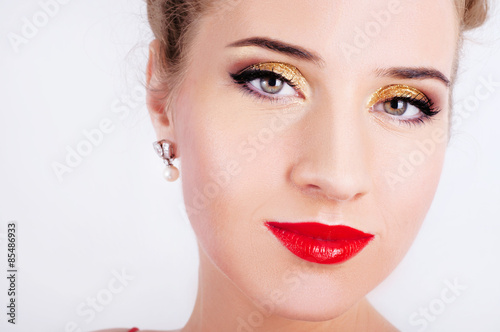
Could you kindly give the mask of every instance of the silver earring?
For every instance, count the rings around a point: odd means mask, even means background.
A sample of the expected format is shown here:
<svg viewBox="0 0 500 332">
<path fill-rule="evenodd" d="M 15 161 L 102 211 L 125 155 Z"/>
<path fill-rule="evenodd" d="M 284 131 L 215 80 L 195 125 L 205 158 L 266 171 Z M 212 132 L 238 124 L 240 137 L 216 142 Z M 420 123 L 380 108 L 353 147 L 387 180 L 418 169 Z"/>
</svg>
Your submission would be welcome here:
<svg viewBox="0 0 500 332">
<path fill-rule="evenodd" d="M 171 163 L 175 158 L 173 143 L 169 142 L 166 140 L 161 140 L 153 143 L 153 147 L 160 158 L 162 158 L 166 166 L 165 171 L 164 169 L 163 175 L 167 181 L 171 182 L 176 181 L 179 176 L 179 170 Z"/>
</svg>

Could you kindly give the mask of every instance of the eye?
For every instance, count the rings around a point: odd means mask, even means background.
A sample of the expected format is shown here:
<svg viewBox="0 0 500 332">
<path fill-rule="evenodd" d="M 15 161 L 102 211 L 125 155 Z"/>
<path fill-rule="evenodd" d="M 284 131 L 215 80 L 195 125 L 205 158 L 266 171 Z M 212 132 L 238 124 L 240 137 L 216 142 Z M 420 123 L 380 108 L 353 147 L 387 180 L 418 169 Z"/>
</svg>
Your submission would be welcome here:
<svg viewBox="0 0 500 332">
<path fill-rule="evenodd" d="M 291 85 L 287 83 L 282 79 L 274 77 L 261 77 L 263 78 L 258 78 L 251 81 L 250 80 L 250 84 L 258 90 L 270 94 L 277 94 L 281 95 L 290 96 L 296 95 L 296 91 Z M 261 73 L 264 74 L 266 73 Z"/>
<path fill-rule="evenodd" d="M 305 79 L 297 68 L 289 64 L 278 62 L 268 62 L 266 63 L 260 63 L 252 65 L 235 74 L 230 74 L 236 84 L 240 85 L 244 91 L 265 99 L 273 101 L 278 99 L 285 100 L 295 97 L 299 97 L 304 98 L 305 93 L 307 86 Z"/>
<path fill-rule="evenodd" d="M 373 106 L 374 111 L 382 111 L 394 116 L 407 119 L 412 118 L 419 116 L 420 110 L 419 108 L 411 104 L 407 101 L 402 99 L 392 99 L 387 101 L 378 103 Z"/>
<path fill-rule="evenodd" d="M 433 103 L 427 96 L 417 89 L 406 85 L 397 84 L 383 87 L 378 90 L 373 94 L 368 103 L 368 108 L 375 112 L 379 112 L 387 114 L 393 119 L 406 124 L 424 123 L 441 111 L 435 108 Z"/>
</svg>

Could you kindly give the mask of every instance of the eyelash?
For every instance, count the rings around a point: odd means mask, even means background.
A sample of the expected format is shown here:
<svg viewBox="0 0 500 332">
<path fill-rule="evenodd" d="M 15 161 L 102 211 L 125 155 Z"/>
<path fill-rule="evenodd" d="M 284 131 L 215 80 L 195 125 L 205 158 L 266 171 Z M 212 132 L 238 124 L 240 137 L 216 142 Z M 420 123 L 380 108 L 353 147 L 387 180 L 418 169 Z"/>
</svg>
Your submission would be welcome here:
<svg viewBox="0 0 500 332">
<path fill-rule="evenodd" d="M 296 84 L 294 84 L 283 76 L 271 71 L 265 70 L 253 69 L 234 74 L 230 74 L 235 83 L 239 85 L 243 91 L 260 100 L 275 102 L 279 102 L 280 100 L 287 99 L 287 97 L 276 98 L 260 93 L 249 87 L 250 82 L 255 79 L 274 78 L 283 81 L 300 93 L 296 88 Z M 403 101 L 418 108 L 421 112 L 422 116 L 412 119 L 402 120 L 387 113 L 388 116 L 397 121 L 400 125 L 415 126 L 419 126 L 431 121 L 441 110 L 436 108 L 432 100 L 428 99 L 426 100 L 408 96 L 401 96 L 379 101 L 383 103 L 396 100 Z"/>
<path fill-rule="evenodd" d="M 249 87 L 250 82 L 255 79 L 274 78 L 282 81 L 297 91 L 297 93 L 301 93 L 296 89 L 296 84 L 292 83 L 292 82 L 281 75 L 271 71 L 265 70 L 254 69 L 250 70 L 247 70 L 240 73 L 230 75 L 236 84 L 240 85 L 244 92 L 256 97 L 260 100 L 265 100 L 273 102 L 278 102 L 283 99 L 287 99 L 290 97 L 283 97 L 277 98 L 267 95 L 260 93 Z"/>
</svg>

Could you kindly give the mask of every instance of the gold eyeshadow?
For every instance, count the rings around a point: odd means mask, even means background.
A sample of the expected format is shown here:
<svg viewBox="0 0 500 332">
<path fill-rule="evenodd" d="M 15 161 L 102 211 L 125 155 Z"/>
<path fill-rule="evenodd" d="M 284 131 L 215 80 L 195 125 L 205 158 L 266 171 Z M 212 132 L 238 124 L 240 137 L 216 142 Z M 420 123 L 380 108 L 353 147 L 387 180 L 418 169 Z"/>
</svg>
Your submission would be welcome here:
<svg viewBox="0 0 500 332">
<path fill-rule="evenodd" d="M 371 108 L 376 104 L 380 102 L 384 102 L 396 98 L 409 98 L 413 100 L 421 100 L 426 103 L 430 102 L 427 96 L 417 89 L 406 85 L 398 84 L 383 87 L 374 92 L 371 97 L 367 105 L 367 108 Z"/>
<path fill-rule="evenodd" d="M 287 80 L 293 85 L 299 88 L 304 94 L 307 90 L 307 85 L 306 81 L 304 77 L 297 68 L 291 65 L 285 63 L 277 62 L 266 62 L 252 65 L 244 70 L 255 70 L 270 71 L 280 75 Z"/>
</svg>

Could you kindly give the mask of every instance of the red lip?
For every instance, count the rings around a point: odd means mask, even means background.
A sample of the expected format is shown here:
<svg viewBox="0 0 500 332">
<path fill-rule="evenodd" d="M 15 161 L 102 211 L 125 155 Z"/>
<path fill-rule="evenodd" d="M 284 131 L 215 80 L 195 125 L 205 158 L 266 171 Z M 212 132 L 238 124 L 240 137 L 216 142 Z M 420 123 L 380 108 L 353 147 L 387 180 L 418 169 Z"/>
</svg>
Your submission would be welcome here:
<svg viewBox="0 0 500 332">
<path fill-rule="evenodd" d="M 299 257 L 308 261 L 323 264 L 333 264 L 342 262 L 348 260 L 362 250 L 375 235 L 362 232 L 356 229 L 342 225 L 331 226 L 316 222 L 295 223 L 289 222 L 281 222 L 267 221 L 265 224 L 273 234 L 286 248 Z"/>
</svg>

